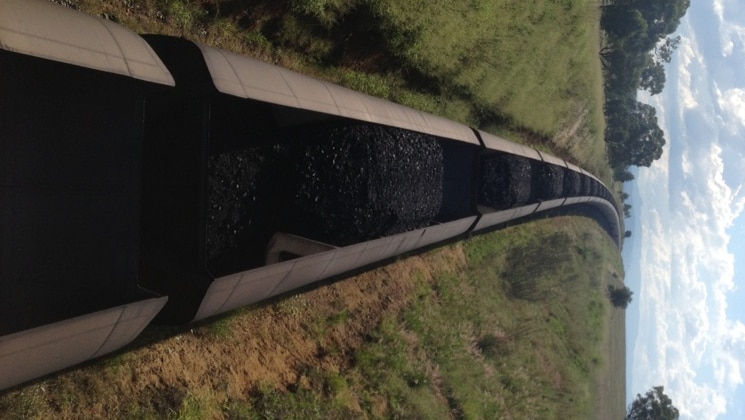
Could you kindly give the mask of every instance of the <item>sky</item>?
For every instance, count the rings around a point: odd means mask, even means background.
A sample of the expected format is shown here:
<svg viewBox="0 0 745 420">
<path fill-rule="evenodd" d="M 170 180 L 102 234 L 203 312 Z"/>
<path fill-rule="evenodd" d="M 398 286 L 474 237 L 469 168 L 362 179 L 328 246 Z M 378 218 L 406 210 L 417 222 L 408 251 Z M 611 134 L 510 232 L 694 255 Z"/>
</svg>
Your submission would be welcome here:
<svg viewBox="0 0 745 420">
<path fill-rule="evenodd" d="M 624 185 L 630 196 L 633 216 L 625 222 L 633 237 L 625 244 L 623 252 L 627 286 L 634 292 L 634 299 L 627 311 L 627 402 L 656 385 L 663 385 L 684 419 L 745 419 L 745 211 L 745 25 L 745 0 L 691 0 L 691 5 L 676 34 L 681 36 L 681 42 L 673 59 L 667 66 L 665 91 L 655 96 L 640 95 L 640 100 L 656 106 L 660 126 L 665 132 L 666 143 L 663 157 L 648 168 L 639 168 L 634 182 Z"/>
</svg>

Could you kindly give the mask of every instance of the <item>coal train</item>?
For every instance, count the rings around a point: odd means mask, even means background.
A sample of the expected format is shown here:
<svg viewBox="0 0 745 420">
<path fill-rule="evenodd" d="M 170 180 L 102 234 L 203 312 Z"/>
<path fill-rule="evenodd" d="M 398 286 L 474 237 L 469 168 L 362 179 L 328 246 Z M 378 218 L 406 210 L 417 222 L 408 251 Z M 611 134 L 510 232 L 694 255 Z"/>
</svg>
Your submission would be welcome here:
<svg viewBox="0 0 745 420">
<path fill-rule="evenodd" d="M 610 191 L 593 175 L 566 161 L 455 122 L 297 74 L 286 69 L 180 38 L 136 34 L 114 23 L 39 0 L 0 0 L 0 390 L 111 352 L 129 344 L 150 322 L 185 323 L 200 320 L 431 245 L 467 237 L 510 221 L 551 210 L 577 208 L 597 219 L 617 244 L 621 240 L 618 209 Z"/>
</svg>

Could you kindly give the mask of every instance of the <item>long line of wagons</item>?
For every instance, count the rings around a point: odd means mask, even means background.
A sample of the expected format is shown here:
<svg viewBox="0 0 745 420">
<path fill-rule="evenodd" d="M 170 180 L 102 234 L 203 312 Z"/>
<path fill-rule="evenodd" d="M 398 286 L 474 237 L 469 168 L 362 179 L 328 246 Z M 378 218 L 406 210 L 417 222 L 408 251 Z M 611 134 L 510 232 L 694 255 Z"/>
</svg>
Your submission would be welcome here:
<svg viewBox="0 0 745 420">
<path fill-rule="evenodd" d="M 248 305 L 324 279 L 334 278 L 405 253 L 488 230 L 509 221 L 558 208 L 579 208 L 597 219 L 617 244 L 620 239 L 618 210 L 609 190 L 594 176 L 563 160 L 458 123 L 294 73 L 286 69 L 180 38 L 136 34 L 114 23 L 40 0 L 0 0 L 0 389 L 4 389 L 125 347 L 151 322 L 188 323 Z"/>
</svg>

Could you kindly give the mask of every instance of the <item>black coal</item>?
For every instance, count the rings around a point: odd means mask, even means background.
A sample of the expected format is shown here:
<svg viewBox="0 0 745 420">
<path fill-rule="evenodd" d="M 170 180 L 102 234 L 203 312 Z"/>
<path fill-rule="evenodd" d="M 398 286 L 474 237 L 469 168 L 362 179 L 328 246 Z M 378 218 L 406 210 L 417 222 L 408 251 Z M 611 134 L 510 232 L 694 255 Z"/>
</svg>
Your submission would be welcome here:
<svg viewBox="0 0 745 420">
<path fill-rule="evenodd" d="M 549 200 L 559 198 L 563 196 L 564 182 L 564 169 L 556 165 L 539 163 L 535 165 L 537 178 L 533 188 L 536 190 L 535 198 L 539 200 Z"/>
<path fill-rule="evenodd" d="M 564 192 L 566 196 L 572 197 L 580 195 L 581 191 L 581 185 L 580 174 L 570 170 L 566 170 L 564 178 Z"/>
<path fill-rule="evenodd" d="M 276 140 L 213 155 L 208 160 L 208 187 L 206 241 L 206 258 L 228 271 L 244 267 L 250 259 L 250 266 L 260 265 L 267 242 L 274 232 L 280 231 L 339 246 L 347 245 L 428 226 L 440 210 L 442 198 L 443 155 L 439 141 L 434 137 L 399 129 L 365 124 L 342 126 L 315 126 L 287 132 Z"/>
<path fill-rule="evenodd" d="M 497 210 L 502 210 L 527 204 L 531 197 L 531 164 L 527 158 L 499 153 L 481 156 L 479 172 L 479 191 L 478 198 L 480 204 L 491 207 Z"/>
<path fill-rule="evenodd" d="M 434 137 L 399 129 L 369 125 L 352 125 L 328 129 L 316 134 L 304 149 L 304 155 L 296 163 L 297 183 L 288 228 L 303 235 L 337 245 L 347 245 L 427 226 L 439 211 L 442 201 L 443 155 L 438 141 Z"/>
</svg>

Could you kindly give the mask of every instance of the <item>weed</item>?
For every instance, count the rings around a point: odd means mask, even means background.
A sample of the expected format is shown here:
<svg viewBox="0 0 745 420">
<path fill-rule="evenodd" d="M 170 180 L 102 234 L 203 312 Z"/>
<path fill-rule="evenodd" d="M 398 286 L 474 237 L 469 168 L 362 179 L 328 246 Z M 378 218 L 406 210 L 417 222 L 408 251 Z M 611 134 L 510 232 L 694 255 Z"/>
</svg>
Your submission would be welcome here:
<svg viewBox="0 0 745 420">
<path fill-rule="evenodd" d="M 335 405 L 332 400 L 323 399 L 318 395 L 310 390 L 304 389 L 299 389 L 291 393 L 282 392 L 269 387 L 262 387 L 253 394 L 253 405 L 259 419 L 343 419 L 353 417 L 352 412 L 346 408 Z"/>
<path fill-rule="evenodd" d="M 325 27 L 330 28 L 338 19 L 344 15 L 353 7 L 355 2 L 351 1 L 335 0 L 292 0 L 292 10 L 296 13 L 314 18 L 317 21 Z"/>
<path fill-rule="evenodd" d="M 508 346 L 508 339 L 505 337 L 499 337 L 493 334 L 486 334 L 478 340 L 477 345 L 482 355 L 487 358 L 494 359 L 505 354 L 509 351 Z"/>
<path fill-rule="evenodd" d="M 218 417 L 221 413 L 215 396 L 211 390 L 203 390 L 196 393 L 191 392 L 187 394 L 178 410 L 172 418 L 175 420 L 198 420 Z"/>
<path fill-rule="evenodd" d="M 223 316 L 211 321 L 207 326 L 207 331 L 208 329 L 210 335 L 218 339 L 229 339 L 232 335 L 233 328 L 235 328 L 232 317 L 227 316 Z"/>
<path fill-rule="evenodd" d="M 171 0 L 168 6 L 168 15 L 182 32 L 182 33 L 191 31 L 194 26 L 201 21 L 205 14 L 204 10 L 190 0 Z"/>
<path fill-rule="evenodd" d="M 272 45 L 268 39 L 262 33 L 258 32 L 246 32 L 241 35 L 243 39 L 250 47 L 263 51 L 270 50 Z"/>
<path fill-rule="evenodd" d="M 237 399 L 229 399 L 223 406 L 222 412 L 225 418 L 235 420 L 246 420 L 259 418 L 253 407 L 249 402 Z"/>
<path fill-rule="evenodd" d="M 303 295 L 297 294 L 279 300 L 273 305 L 280 314 L 284 314 L 293 317 L 298 317 L 307 311 L 309 306 L 306 298 Z"/>
<path fill-rule="evenodd" d="M 342 82 L 344 85 L 354 90 L 366 93 L 370 95 L 382 98 L 389 98 L 391 94 L 391 88 L 389 83 L 382 77 L 378 75 L 358 72 L 352 70 L 344 72 Z"/>
</svg>

